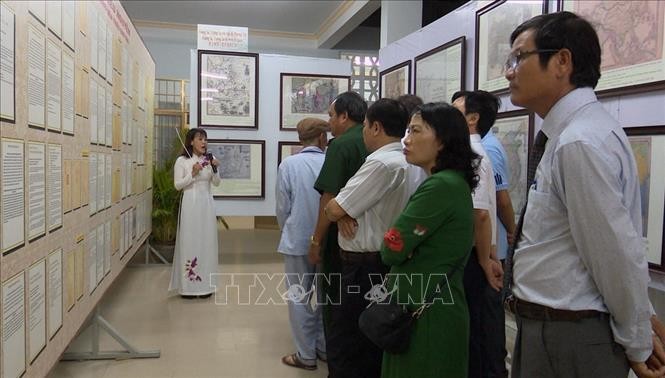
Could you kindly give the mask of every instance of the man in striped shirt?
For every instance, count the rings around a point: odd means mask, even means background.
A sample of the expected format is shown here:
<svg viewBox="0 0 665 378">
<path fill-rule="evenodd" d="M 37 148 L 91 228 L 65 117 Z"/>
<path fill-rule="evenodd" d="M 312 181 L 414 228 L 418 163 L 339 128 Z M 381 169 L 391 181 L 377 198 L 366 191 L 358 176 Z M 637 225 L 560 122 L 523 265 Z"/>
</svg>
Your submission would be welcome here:
<svg viewBox="0 0 665 378">
<path fill-rule="evenodd" d="M 361 334 L 358 328 L 358 317 L 369 302 L 365 297 L 373 285 L 381 282 L 375 278 L 372 282 L 370 275 L 382 277 L 388 272 L 388 267 L 383 264 L 379 252 L 384 234 L 403 209 L 408 200 L 407 163 L 402 152 L 401 140 L 408 122 L 408 114 L 403 105 L 393 99 L 381 99 L 370 106 L 366 114 L 363 130 L 363 138 L 365 145 L 370 153 L 365 162 L 334 199 L 330 200 L 324 209 L 329 221 L 337 222 L 339 230 L 339 243 L 342 262 L 340 305 L 346 321 L 339 325 L 344 328 L 342 335 L 348 341 L 350 346 L 345 352 L 349 365 L 348 376 L 365 377 L 379 377 L 381 369 L 382 351 Z"/>
</svg>

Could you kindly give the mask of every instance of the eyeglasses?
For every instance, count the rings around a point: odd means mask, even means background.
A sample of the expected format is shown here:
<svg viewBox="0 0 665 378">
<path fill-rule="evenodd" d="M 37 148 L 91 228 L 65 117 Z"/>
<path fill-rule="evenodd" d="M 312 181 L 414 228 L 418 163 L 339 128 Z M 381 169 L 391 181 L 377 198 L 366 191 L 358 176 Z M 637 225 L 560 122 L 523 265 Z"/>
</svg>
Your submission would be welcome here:
<svg viewBox="0 0 665 378">
<path fill-rule="evenodd" d="M 537 50 L 525 51 L 517 51 L 519 52 L 509 54 L 507 59 L 504 65 L 504 73 L 510 70 L 515 70 L 522 60 L 533 54 L 537 54 L 549 52 L 558 52 L 558 49 L 535 49 Z"/>
</svg>

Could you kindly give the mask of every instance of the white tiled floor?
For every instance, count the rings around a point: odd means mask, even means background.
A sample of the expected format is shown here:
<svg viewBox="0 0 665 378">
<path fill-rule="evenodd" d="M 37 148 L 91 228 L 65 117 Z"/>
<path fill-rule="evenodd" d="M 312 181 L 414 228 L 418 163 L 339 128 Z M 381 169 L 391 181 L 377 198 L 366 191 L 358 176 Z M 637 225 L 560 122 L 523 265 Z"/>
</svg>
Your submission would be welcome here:
<svg viewBox="0 0 665 378">
<path fill-rule="evenodd" d="M 136 347 L 143 350 L 161 349 L 161 357 L 157 359 L 140 359 L 117 361 L 59 362 L 48 377 L 54 378 L 75 377 L 279 377 L 327 377 L 326 365 L 320 362 L 318 371 L 306 371 L 285 366 L 280 362 L 280 357 L 293 351 L 286 306 L 277 305 L 261 306 L 243 306 L 236 304 L 216 305 L 214 298 L 189 300 L 167 294 L 171 266 L 128 266 L 103 299 L 101 307 L 102 316 L 106 319 Z M 274 251 L 280 234 L 274 230 L 223 231 L 220 235 L 220 272 L 225 273 L 283 273 L 282 258 Z M 71 351 L 87 350 L 87 332 L 70 346 Z M 109 336 L 103 335 L 101 339 L 102 351 L 120 348 Z M 510 346 L 515 336 L 510 325 L 507 329 Z"/>
</svg>

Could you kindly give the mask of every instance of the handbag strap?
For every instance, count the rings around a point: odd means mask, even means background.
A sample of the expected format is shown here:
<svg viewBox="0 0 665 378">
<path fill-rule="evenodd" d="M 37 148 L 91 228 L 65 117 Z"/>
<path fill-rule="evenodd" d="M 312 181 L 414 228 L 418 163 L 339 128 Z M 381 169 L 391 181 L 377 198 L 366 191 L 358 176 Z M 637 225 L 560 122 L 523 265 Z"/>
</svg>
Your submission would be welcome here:
<svg viewBox="0 0 665 378">
<path fill-rule="evenodd" d="M 442 279 L 438 282 L 436 287 L 440 287 L 444 284 L 449 287 L 449 279 L 451 279 L 463 264 L 468 257 L 469 253 L 462 256 L 456 263 L 450 271 L 442 277 Z M 424 300 L 424 304 L 420 306 L 417 310 L 413 312 L 413 317 L 417 319 L 421 316 L 425 309 L 427 309 L 432 303 L 436 295 L 436 290 Z"/>
</svg>

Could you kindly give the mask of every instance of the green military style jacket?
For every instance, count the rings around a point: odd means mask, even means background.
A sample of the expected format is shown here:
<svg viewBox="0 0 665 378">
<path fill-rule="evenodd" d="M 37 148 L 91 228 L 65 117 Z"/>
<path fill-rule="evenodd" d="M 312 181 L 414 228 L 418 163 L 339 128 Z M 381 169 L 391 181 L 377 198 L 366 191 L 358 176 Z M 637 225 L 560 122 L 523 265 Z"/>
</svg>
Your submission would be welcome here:
<svg viewBox="0 0 665 378">
<path fill-rule="evenodd" d="M 336 195 L 364 163 L 368 153 L 363 141 L 362 130 L 364 125 L 356 124 L 348 129 L 344 134 L 333 139 L 327 148 L 325 160 L 314 187 L 320 193 L 326 192 Z M 341 262 L 338 251 L 338 230 L 334 222 L 329 228 L 325 243 L 322 247 L 322 273 L 341 273 Z M 338 293 L 326 290 L 327 295 L 333 300 L 337 297 Z M 325 291 L 327 285 L 322 284 Z"/>
</svg>

